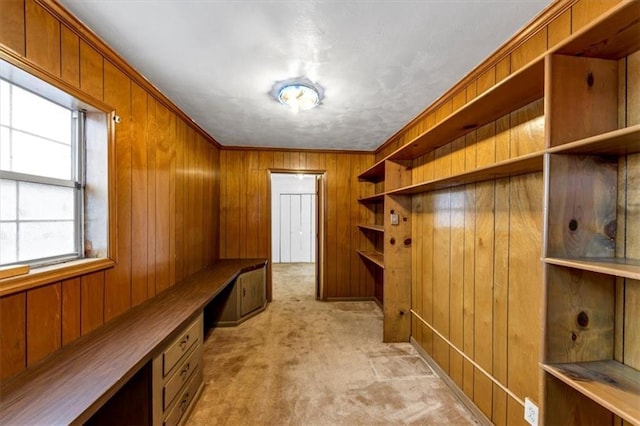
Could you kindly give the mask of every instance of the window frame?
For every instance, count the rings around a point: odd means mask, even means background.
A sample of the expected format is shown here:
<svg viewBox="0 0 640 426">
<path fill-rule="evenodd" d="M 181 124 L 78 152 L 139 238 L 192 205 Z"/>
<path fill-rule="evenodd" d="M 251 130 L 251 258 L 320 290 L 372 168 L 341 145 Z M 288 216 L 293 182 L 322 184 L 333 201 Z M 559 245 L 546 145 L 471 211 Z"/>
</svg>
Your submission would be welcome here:
<svg viewBox="0 0 640 426">
<path fill-rule="evenodd" d="M 0 75 L 0 79 L 10 86 L 10 96 L 9 105 L 13 110 L 13 88 L 16 87 L 59 107 L 64 108 L 70 112 L 70 120 L 69 125 L 72 129 L 70 136 L 70 179 L 64 179 L 0 169 L 0 179 L 15 182 L 17 187 L 21 182 L 43 185 L 60 188 L 69 188 L 73 189 L 74 206 L 73 211 L 73 234 L 74 251 L 45 257 L 35 257 L 8 263 L 0 263 L 0 267 L 8 267 L 27 264 L 31 267 L 35 268 L 84 258 L 84 226 L 85 190 L 86 178 L 85 174 L 86 166 L 85 146 L 86 140 L 85 124 L 86 116 L 84 110 L 70 108 L 46 97 L 27 87 L 22 86 Z M 15 221 L 3 221 L 16 224 L 16 246 L 19 247 L 20 231 L 20 223 L 29 221 L 20 220 L 17 211 Z M 15 127 L 11 119 L 7 125 L 3 126 L 9 130 L 9 135 L 13 136 L 13 132 L 30 133 Z M 46 218 L 42 221 L 47 222 Z"/>
<path fill-rule="evenodd" d="M 83 259 L 67 261 L 32 269 L 28 272 L 20 275 L 13 274 L 5 268 L 0 269 L 0 296 L 5 296 L 29 289 L 89 273 L 112 268 L 117 264 L 117 229 L 115 173 L 115 108 L 79 89 L 77 85 L 72 84 L 40 68 L 21 56 L 0 46 L 0 77 L 45 97 L 59 104 L 70 108 L 85 111 L 85 131 L 87 142 L 84 153 L 86 157 L 101 161 L 97 168 L 93 166 L 84 173 L 87 183 L 87 190 L 84 195 L 86 208 L 83 222 L 85 238 L 89 238 L 83 251 L 88 254 Z"/>
</svg>

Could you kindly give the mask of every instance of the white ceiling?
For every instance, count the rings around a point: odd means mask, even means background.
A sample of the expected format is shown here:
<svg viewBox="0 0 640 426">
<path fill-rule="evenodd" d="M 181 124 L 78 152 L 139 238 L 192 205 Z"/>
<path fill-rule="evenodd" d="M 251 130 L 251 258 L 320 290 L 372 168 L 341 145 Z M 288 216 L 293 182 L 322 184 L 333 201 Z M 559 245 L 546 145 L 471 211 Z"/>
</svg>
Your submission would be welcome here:
<svg viewBox="0 0 640 426">
<path fill-rule="evenodd" d="M 551 0 L 369 0 L 265 1 L 197 0 L 60 0 L 64 5 L 223 145 L 361 150 L 374 150 L 454 84 L 547 6 Z M 319 108 L 294 114 L 268 95 L 274 82 L 304 75 L 325 88 L 325 98 Z"/>
</svg>

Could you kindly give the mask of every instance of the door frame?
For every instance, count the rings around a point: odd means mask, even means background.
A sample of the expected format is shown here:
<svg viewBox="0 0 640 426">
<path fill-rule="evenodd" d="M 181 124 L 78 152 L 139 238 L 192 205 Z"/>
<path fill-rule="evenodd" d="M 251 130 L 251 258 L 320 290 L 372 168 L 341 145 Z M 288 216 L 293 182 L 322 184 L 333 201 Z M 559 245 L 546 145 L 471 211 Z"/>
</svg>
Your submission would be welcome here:
<svg viewBox="0 0 640 426">
<path fill-rule="evenodd" d="M 267 298 L 270 303 L 273 298 L 272 276 L 271 272 L 272 258 L 272 222 L 273 218 L 272 205 L 272 174 L 296 174 L 312 175 L 316 176 L 316 215 L 315 219 L 316 239 L 316 257 L 315 261 L 316 265 L 316 300 L 326 300 L 325 289 L 326 263 L 326 199 L 327 171 L 314 169 L 285 169 L 267 168 L 268 180 L 268 220 L 269 224 L 268 235 L 268 257 Z"/>
</svg>

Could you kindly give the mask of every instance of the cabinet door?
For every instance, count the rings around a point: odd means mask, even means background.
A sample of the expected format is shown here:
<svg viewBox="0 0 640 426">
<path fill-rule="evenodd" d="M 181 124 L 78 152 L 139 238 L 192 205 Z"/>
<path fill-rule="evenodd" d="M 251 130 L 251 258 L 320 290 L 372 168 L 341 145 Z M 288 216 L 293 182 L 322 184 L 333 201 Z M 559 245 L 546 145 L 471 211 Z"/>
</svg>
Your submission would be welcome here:
<svg viewBox="0 0 640 426">
<path fill-rule="evenodd" d="M 244 316 L 263 305 L 264 299 L 264 294 L 265 284 L 264 277 L 265 277 L 264 268 L 257 270 L 248 272 L 238 277 L 237 285 L 239 285 L 241 304 L 240 315 Z"/>
</svg>

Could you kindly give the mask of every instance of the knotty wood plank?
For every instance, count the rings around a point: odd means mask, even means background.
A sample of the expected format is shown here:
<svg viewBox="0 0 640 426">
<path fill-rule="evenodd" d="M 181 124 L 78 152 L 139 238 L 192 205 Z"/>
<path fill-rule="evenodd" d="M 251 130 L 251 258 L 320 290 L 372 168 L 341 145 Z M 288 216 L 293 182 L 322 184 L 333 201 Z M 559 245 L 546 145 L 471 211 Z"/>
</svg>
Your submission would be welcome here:
<svg viewBox="0 0 640 426">
<path fill-rule="evenodd" d="M 614 243 L 611 238 L 615 228 L 612 223 L 615 218 L 617 178 L 617 162 L 603 157 L 590 156 L 588 157 L 554 155 L 550 156 L 550 184 L 549 205 L 548 232 L 555 237 L 549 240 L 548 251 L 550 257 L 614 257 Z"/>
<path fill-rule="evenodd" d="M 546 123 L 548 143 L 551 147 L 592 136 L 616 129 L 618 125 L 617 102 L 618 80 L 618 61 L 592 58 L 557 55 L 550 55 L 548 66 L 550 73 L 545 100 L 545 107 L 547 111 Z M 581 105 L 580 109 L 574 106 Z"/>
<path fill-rule="evenodd" d="M 179 118 L 176 122 L 176 165 L 175 186 L 176 190 L 175 195 L 176 199 L 175 216 L 175 224 L 176 228 L 175 241 L 176 250 L 175 265 L 175 277 L 177 282 L 181 281 L 186 276 L 185 269 L 186 256 L 185 221 L 185 215 L 187 210 L 185 204 L 185 175 L 186 171 L 185 162 L 185 148 L 186 130 L 187 124 Z"/>
<path fill-rule="evenodd" d="M 514 72 L 528 65 L 536 58 L 543 54 L 547 48 L 547 31 L 543 30 L 536 33 L 525 42 L 511 52 L 511 71 Z"/>
<path fill-rule="evenodd" d="M 260 219 L 259 199 L 262 195 L 259 191 L 259 185 L 260 171 L 258 167 L 259 156 L 258 152 L 250 151 L 247 156 L 248 171 L 247 176 L 247 199 L 246 203 L 247 215 L 247 220 L 246 227 L 247 231 L 246 242 L 246 256 L 256 258 L 258 255 L 259 240 L 258 242 Z"/>
<path fill-rule="evenodd" d="M 477 94 L 480 95 L 488 90 L 495 85 L 496 81 L 496 70 L 495 66 L 490 68 L 477 78 L 476 82 Z"/>
<path fill-rule="evenodd" d="M 327 255 L 326 264 L 327 269 L 325 287 L 325 295 L 328 297 L 337 297 L 337 246 L 338 242 L 337 227 L 337 216 L 338 212 L 337 207 L 339 194 L 338 193 L 337 154 L 329 153 L 325 156 L 327 175 L 327 221 L 326 246 L 326 251 Z M 274 159 L 277 161 L 277 154 Z"/>
<path fill-rule="evenodd" d="M 495 156 L 496 146 L 495 135 L 496 131 L 495 126 L 495 121 L 479 128 L 476 132 L 477 141 L 476 142 L 477 149 L 476 162 L 476 167 L 481 167 L 495 163 L 496 155 Z"/>
<path fill-rule="evenodd" d="M 337 162 L 337 202 L 336 220 L 337 232 L 337 245 L 336 249 L 337 255 L 336 288 L 338 297 L 346 297 L 353 294 L 351 287 L 351 265 L 350 234 L 351 227 L 355 228 L 355 224 L 351 225 L 351 218 L 350 211 L 352 207 L 351 188 L 351 176 L 353 172 L 351 162 L 352 155 L 337 155 Z"/>
<path fill-rule="evenodd" d="M 0 379 L 3 380 L 24 369 L 26 365 L 26 293 L 23 292 L 0 298 L 0 346 L 2 349 L 0 352 Z"/>
<path fill-rule="evenodd" d="M 148 252 L 147 248 L 148 240 L 147 218 L 148 214 L 148 145 L 148 114 L 147 93 L 138 85 L 132 82 L 131 89 L 131 217 L 131 303 L 134 306 L 148 299 Z"/>
<path fill-rule="evenodd" d="M 572 6 L 571 11 L 571 24 L 572 32 L 576 32 L 590 23 L 620 2 L 622 0 L 595 1 L 581 0 Z"/>
<path fill-rule="evenodd" d="M 25 0 L 7 0 L 2 2 L 2 9 L 0 9 L 0 42 L 20 55 L 25 56 Z"/>
<path fill-rule="evenodd" d="M 507 160 L 511 157 L 511 142 L 510 138 L 511 118 L 510 113 L 498 119 L 495 123 L 495 161 L 498 163 Z"/>
<path fill-rule="evenodd" d="M 156 155 L 155 160 L 156 178 L 155 182 L 156 192 L 155 250 L 156 270 L 156 292 L 161 292 L 170 286 L 170 233 L 170 167 L 171 147 L 174 135 L 173 121 L 170 111 L 160 103 L 156 105 Z"/>
<path fill-rule="evenodd" d="M 508 359 L 507 355 L 508 335 L 508 306 L 509 284 L 509 249 L 510 227 L 510 179 L 496 180 L 495 187 L 495 229 L 493 311 L 493 351 L 492 374 L 502 385 L 507 383 L 507 371 Z M 493 416 L 492 421 L 496 424 L 507 424 L 507 394 L 494 383 L 493 388 Z"/>
<path fill-rule="evenodd" d="M 61 25 L 61 78 L 68 83 L 76 87 L 80 88 L 80 64 L 79 37 L 64 25 Z"/>
<path fill-rule="evenodd" d="M 79 277 L 63 281 L 61 290 L 62 294 L 61 312 L 62 316 L 62 346 L 70 343 L 81 335 L 81 280 Z"/>
<path fill-rule="evenodd" d="M 464 213 L 465 189 L 461 187 L 451 191 L 450 198 L 450 224 L 451 228 L 450 255 L 450 281 L 449 314 L 450 329 L 449 340 L 458 348 L 463 348 L 463 331 L 464 313 L 463 309 L 464 285 L 464 236 L 465 232 L 464 225 Z M 459 388 L 463 388 L 463 358 L 455 349 L 449 348 L 450 368 L 450 375 Z"/>
<path fill-rule="evenodd" d="M 451 198 L 448 190 L 434 192 L 434 219 L 433 226 L 434 240 L 433 251 L 435 256 L 433 263 L 433 312 L 434 312 L 432 325 L 445 337 L 449 339 L 450 327 L 450 285 L 451 273 L 450 269 L 451 245 Z M 450 370 L 449 357 L 449 347 L 448 343 L 436 335 L 434 339 L 433 358 L 448 375 Z"/>
<path fill-rule="evenodd" d="M 49 13 L 34 0 L 25 0 L 25 21 L 24 21 L 26 36 L 26 57 L 30 60 L 55 76 L 60 76 L 60 24 L 58 20 Z M 19 21 L 19 11 L 14 9 L 12 10 L 18 13 L 18 17 L 13 26 L 14 28 Z"/>
<path fill-rule="evenodd" d="M 85 92 L 99 100 L 103 100 L 105 94 L 103 89 L 107 77 L 104 73 L 104 62 L 102 55 L 82 40 L 80 42 L 80 88 Z"/>
<path fill-rule="evenodd" d="M 75 341 L 33 368 L 28 369 L 3 383 L 3 391 L 0 397 L 0 424 L 67 424 L 84 422 L 145 364 L 151 360 L 158 347 L 173 337 L 172 332 L 184 326 L 198 312 L 241 273 L 264 265 L 266 260 L 248 259 L 223 261 L 189 278 L 155 298 L 133 308 L 94 332 Z M 109 369 L 103 368 L 108 361 Z"/>
<path fill-rule="evenodd" d="M 150 298 L 156 295 L 156 195 L 156 111 L 157 101 L 149 93 L 147 96 L 147 128 L 146 132 L 147 152 L 147 251 L 147 297 Z"/>
<path fill-rule="evenodd" d="M 550 266 L 547 270 L 547 280 L 546 357 L 547 363 L 558 363 L 592 361 L 612 358 L 613 352 L 614 296 L 614 278 L 610 276 L 556 266 Z M 584 311 L 589 317 L 588 327 L 580 327 L 577 323 L 577 316 Z"/>
<path fill-rule="evenodd" d="M 507 348 L 507 387 L 522 399 L 528 397 L 537 402 L 539 393 L 539 375 L 538 364 L 540 356 L 540 325 L 542 321 L 540 314 L 541 287 L 543 279 L 541 262 L 539 257 L 541 252 L 543 185 L 541 172 L 511 178 L 510 193 L 510 204 L 508 270 L 509 287 L 508 291 Z M 507 423 L 511 424 L 522 417 L 522 407 L 514 402 L 509 404 Z"/>
<path fill-rule="evenodd" d="M 626 89 L 625 93 L 626 97 L 626 125 L 629 126 L 640 125 L 640 51 L 639 51 L 627 57 Z"/>
<path fill-rule="evenodd" d="M 476 224 L 475 243 L 474 334 L 475 347 L 474 352 L 474 360 L 488 372 L 492 374 L 493 352 L 493 266 L 495 225 L 494 220 L 495 190 L 493 181 L 476 184 Z M 476 372 L 474 376 L 474 394 L 473 401 L 490 419 L 492 415 L 492 382 L 480 372 Z"/>
<path fill-rule="evenodd" d="M 433 324 L 433 262 L 434 258 L 433 243 L 434 204 L 433 193 L 427 193 L 422 195 L 423 212 L 422 229 L 420 237 L 416 236 L 416 244 L 422 244 L 421 274 L 423 278 L 422 307 L 424 316 L 423 317 L 429 324 Z M 433 357 L 433 334 L 432 330 L 421 324 L 421 342 L 422 346 L 429 355 Z M 422 178 L 426 180 L 434 177 L 435 170 L 434 167 L 435 153 L 431 152 L 425 156 L 425 165 L 422 170 Z"/>
<path fill-rule="evenodd" d="M 27 327 L 26 331 L 27 339 L 27 367 L 31 366 L 43 358 L 61 347 L 61 283 L 55 283 L 27 291 Z"/>
<path fill-rule="evenodd" d="M 105 72 L 104 85 L 106 92 L 106 97 L 105 101 L 116 108 L 116 113 L 121 119 L 120 123 L 115 125 L 115 144 L 117 215 L 117 264 L 115 268 L 116 280 L 108 280 L 105 286 L 104 293 L 105 298 L 104 305 L 105 320 L 108 320 L 127 310 L 131 305 L 131 246 L 132 242 L 131 235 L 132 222 L 131 213 L 132 198 L 131 194 L 132 176 L 132 167 L 131 152 L 132 148 L 130 131 L 131 125 L 131 82 L 129 78 L 112 64 L 107 61 L 104 68 Z"/>
<path fill-rule="evenodd" d="M 81 276 L 81 334 L 85 335 L 105 323 L 105 310 L 104 306 L 105 300 L 105 273 L 102 271 Z"/>
<path fill-rule="evenodd" d="M 548 48 L 553 48 L 562 41 L 569 37 L 571 33 L 571 10 L 567 10 L 557 17 L 552 21 L 548 25 L 547 29 L 548 37 Z"/>
<path fill-rule="evenodd" d="M 168 164 L 167 177 L 169 181 L 168 198 L 168 214 L 169 218 L 168 235 L 168 280 L 170 286 L 176 284 L 176 267 L 175 263 L 176 255 L 176 144 L 176 122 L 178 118 L 174 111 L 169 110 L 170 123 L 168 133 Z M 208 236 L 205 231 L 206 228 L 202 224 L 201 229 L 202 240 L 206 240 Z M 206 253 L 205 244 L 201 244 L 201 250 L 200 250 L 204 259 Z M 211 195 L 204 193 L 201 199 L 204 205 L 206 199 Z M 203 262 L 202 267 L 207 263 Z M 203 141 L 203 146 L 207 143 Z"/>
<path fill-rule="evenodd" d="M 545 126 L 544 103 L 542 98 L 515 111 L 510 114 L 510 120 L 511 124 L 510 129 L 510 157 L 516 157 L 542 151 L 545 147 Z"/>
<path fill-rule="evenodd" d="M 475 332 L 474 328 L 475 308 L 475 241 L 476 219 L 476 184 L 465 185 L 464 220 L 465 235 L 464 240 L 464 259 L 463 308 L 464 312 L 463 325 L 463 352 L 473 359 L 474 355 L 474 340 Z M 472 400 L 474 391 L 474 368 L 472 364 L 465 360 L 463 366 L 463 384 L 462 388 L 465 394 Z M 476 166 L 475 131 L 465 137 L 467 146 L 465 150 L 466 155 L 465 164 L 468 170 Z"/>
<path fill-rule="evenodd" d="M 496 83 L 501 81 L 508 77 L 511 73 L 511 59 L 509 54 L 505 57 L 496 64 Z"/>
</svg>

